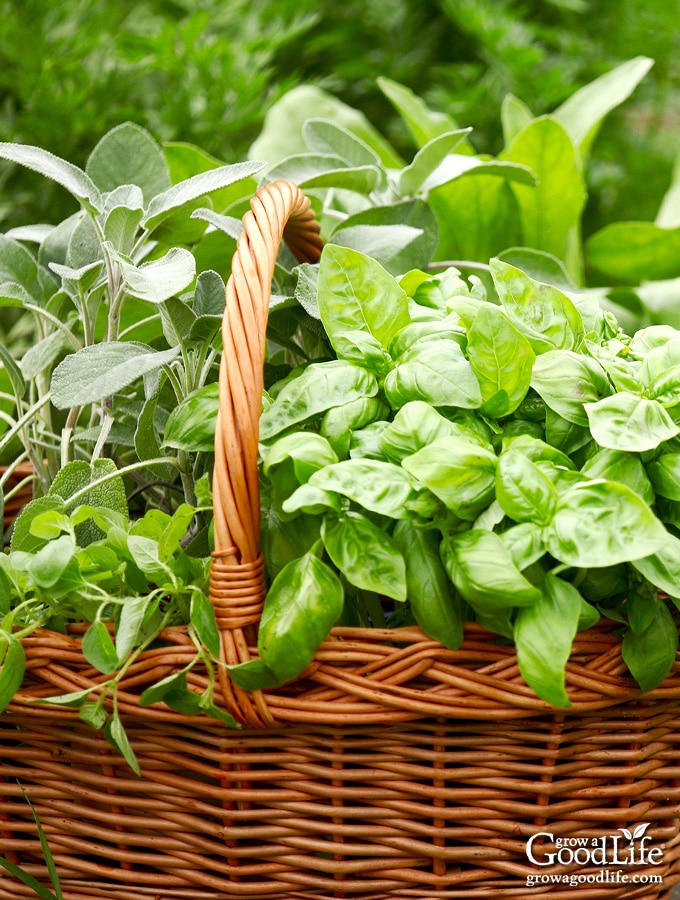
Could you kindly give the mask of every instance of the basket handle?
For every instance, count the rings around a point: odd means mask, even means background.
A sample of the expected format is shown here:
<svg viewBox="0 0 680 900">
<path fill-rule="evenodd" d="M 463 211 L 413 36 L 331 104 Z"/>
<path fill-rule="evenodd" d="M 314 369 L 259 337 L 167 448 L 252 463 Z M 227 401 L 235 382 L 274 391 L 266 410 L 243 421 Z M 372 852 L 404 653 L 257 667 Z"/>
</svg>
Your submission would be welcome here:
<svg viewBox="0 0 680 900">
<path fill-rule="evenodd" d="M 319 225 L 310 206 L 310 201 L 295 184 L 277 180 L 258 189 L 243 220 L 244 230 L 238 240 L 226 289 L 226 304 L 222 327 L 223 352 L 219 372 L 219 408 L 216 427 L 213 487 L 215 548 L 211 559 L 210 595 L 220 632 L 235 632 L 259 622 L 264 596 L 264 562 L 259 550 L 260 516 L 258 473 L 258 440 L 263 388 L 267 321 L 272 278 L 280 244 L 283 239 L 300 262 L 318 262 L 322 247 Z M 244 642 L 234 633 L 227 661 L 233 663 L 244 660 Z M 234 659 L 235 644 L 242 645 Z"/>
</svg>

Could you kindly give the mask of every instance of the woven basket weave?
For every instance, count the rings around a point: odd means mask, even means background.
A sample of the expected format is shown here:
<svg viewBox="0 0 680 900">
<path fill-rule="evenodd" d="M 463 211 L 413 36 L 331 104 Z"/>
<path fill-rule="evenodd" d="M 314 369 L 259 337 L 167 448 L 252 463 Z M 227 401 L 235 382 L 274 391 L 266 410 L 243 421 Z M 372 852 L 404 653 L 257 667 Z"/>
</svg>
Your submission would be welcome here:
<svg viewBox="0 0 680 900">
<path fill-rule="evenodd" d="M 310 900 L 559 896 L 564 900 L 659 899 L 680 879 L 680 660 L 662 686 L 643 696 L 626 671 L 612 623 L 579 634 L 566 672 L 572 708 L 557 711 L 536 697 L 520 677 L 514 650 L 472 623 L 461 650 L 449 651 L 417 629 L 334 629 L 302 677 L 280 689 L 249 694 L 232 685 L 222 667 L 217 701 L 241 720 L 243 730 L 230 730 L 212 719 L 173 712 L 161 703 L 142 709 L 137 700 L 144 688 L 190 662 L 196 651 L 185 629 L 166 629 L 161 643 L 140 655 L 122 681 L 118 707 L 143 773 L 139 779 L 101 736 L 79 720 L 77 710 L 35 706 L 33 699 L 82 689 L 104 679 L 80 654 L 81 627 L 66 635 L 40 631 L 26 640 L 27 674 L 21 691 L 0 719 L 0 852 L 47 883 L 34 821 L 21 789 L 29 795 L 52 847 L 66 900 L 211 900 L 242 897 Z M 227 290 L 214 479 L 216 548 L 211 573 L 211 592 L 228 664 L 252 659 L 264 593 L 263 563 L 259 551 L 257 445 L 268 298 L 275 259 L 282 236 L 300 260 L 315 261 L 321 249 L 318 228 L 301 191 L 279 181 L 260 190 L 245 218 Z M 539 831 L 561 838 L 604 839 L 642 825 L 663 855 L 656 865 L 633 866 L 566 861 L 538 868 L 527 857 L 527 840 Z M 0 873 L 0 900 L 33 897 L 32 892 Z M 206 675 L 193 668 L 189 685 L 200 692 L 207 686 Z M 527 887 L 527 879 L 553 875 L 564 881 Z"/>
</svg>

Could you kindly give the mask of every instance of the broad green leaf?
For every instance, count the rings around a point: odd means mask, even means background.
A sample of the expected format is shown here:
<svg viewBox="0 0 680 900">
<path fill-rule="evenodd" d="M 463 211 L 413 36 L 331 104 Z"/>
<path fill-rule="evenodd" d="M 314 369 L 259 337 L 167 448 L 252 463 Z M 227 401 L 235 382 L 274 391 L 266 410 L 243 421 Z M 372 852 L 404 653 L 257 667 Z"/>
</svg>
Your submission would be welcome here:
<svg viewBox="0 0 680 900">
<path fill-rule="evenodd" d="M 655 400 L 650 400 L 628 392 L 620 392 L 593 403 L 588 403 L 584 405 L 592 435 L 599 445 L 610 449 L 637 452 L 651 450 L 680 433 L 680 428 L 672 419 L 661 403 Z"/>
<path fill-rule="evenodd" d="M 154 371 L 176 358 L 180 352 L 178 347 L 163 351 L 156 351 L 147 345 L 135 342 L 107 342 L 86 347 L 76 353 L 68 355 L 54 370 L 51 383 L 52 402 L 59 410 L 97 402 L 131 385 L 144 375 Z"/>
<path fill-rule="evenodd" d="M 5 709 L 21 686 L 25 669 L 25 655 L 23 647 L 19 639 L 6 631 L 0 631 L 0 713 Z"/>
<path fill-rule="evenodd" d="M 381 433 L 379 441 L 381 452 L 391 460 L 398 463 L 442 437 L 454 435 L 465 437 L 473 443 L 486 443 L 481 436 L 446 418 L 435 410 L 430 404 L 423 401 L 410 401 L 398 410 L 394 418 Z"/>
<path fill-rule="evenodd" d="M 350 512 L 338 518 L 325 517 L 321 531 L 325 549 L 333 563 L 342 573 L 350 584 L 360 588 L 393 598 L 398 601 L 405 601 L 407 594 L 405 562 L 402 554 L 390 536 L 360 513 Z M 374 623 L 377 627 L 383 623 Z"/>
<path fill-rule="evenodd" d="M 136 266 L 119 256 L 117 261 L 120 268 L 127 292 L 132 296 L 155 304 L 159 304 L 185 290 L 192 282 L 197 272 L 194 257 L 188 250 L 181 248 L 172 248 L 163 257 Z"/>
<path fill-rule="evenodd" d="M 498 418 L 510 414 L 519 406 L 529 389 L 535 355 L 528 340 L 518 331 L 496 306 L 483 302 L 468 333 L 468 357 L 481 390 L 482 400 L 482 412 Z"/>
<path fill-rule="evenodd" d="M 412 482 L 408 475 L 402 468 L 391 463 L 367 459 L 349 459 L 320 469 L 312 474 L 308 482 L 311 486 L 346 496 L 370 511 L 396 519 L 405 518 L 408 514 L 405 505 L 413 492 Z"/>
<path fill-rule="evenodd" d="M 33 553 L 46 544 L 46 539 L 32 534 L 31 527 L 34 519 L 46 512 L 53 511 L 64 513 L 65 507 L 63 500 L 57 496 L 46 496 L 33 499 L 23 507 L 15 521 L 11 537 L 11 550 L 29 553 Z"/>
<path fill-rule="evenodd" d="M 445 536 L 442 546 L 442 559 L 448 575 L 463 596 L 478 613 L 493 615 L 506 608 L 530 606 L 540 598 L 540 591 L 525 578 L 515 566 L 499 535 L 491 531 L 476 529 L 459 535 Z"/>
<path fill-rule="evenodd" d="M 602 367 L 591 357 L 568 350 L 553 350 L 540 354 L 534 363 L 531 380 L 531 385 L 551 409 L 568 422 L 581 426 L 588 426 L 589 418 L 584 406 L 588 403 L 594 403 L 611 394 L 609 381 Z"/>
<path fill-rule="evenodd" d="M 402 195 L 414 195 L 420 190 L 427 179 L 462 140 L 473 130 L 471 128 L 453 130 L 436 136 L 426 143 L 416 154 L 411 164 L 400 171 L 399 178 L 399 190 Z"/>
<path fill-rule="evenodd" d="M 381 167 L 381 162 L 377 153 L 356 135 L 346 128 L 331 119 L 317 118 L 310 118 L 304 124 L 302 130 L 302 136 L 309 150 L 317 154 L 327 154 L 339 156 L 351 166 L 370 166 Z"/>
<path fill-rule="evenodd" d="M 653 60 L 641 55 L 622 64 L 586 85 L 571 95 L 552 115 L 563 125 L 584 159 L 587 155 L 604 117 L 628 98 L 653 65 Z"/>
<path fill-rule="evenodd" d="M 485 264 L 504 249 L 523 244 L 518 202 L 508 182 L 501 177 L 477 174 L 473 177 L 460 178 L 429 192 L 428 201 L 439 222 L 440 239 L 435 258 L 441 260 L 478 260 Z"/>
<path fill-rule="evenodd" d="M 537 182 L 536 177 L 528 166 L 508 161 L 492 160 L 486 160 L 472 156 L 456 154 L 450 154 L 444 158 L 437 168 L 426 178 L 421 188 L 421 193 L 428 193 L 437 188 L 456 180 L 468 177 L 478 178 L 487 175 L 496 176 L 511 182 L 515 181 L 525 185 L 534 186 Z"/>
<path fill-rule="evenodd" d="M 385 349 L 394 335 L 410 321 L 407 296 L 392 276 L 377 262 L 359 251 L 328 244 L 324 249 L 320 261 L 318 283 L 318 299 L 320 315 L 329 338 L 337 353 L 341 356 L 344 333 L 362 330 L 372 334 Z"/>
<path fill-rule="evenodd" d="M 217 413 L 219 406 L 219 387 L 217 383 L 212 383 L 193 392 L 172 410 L 165 425 L 162 446 L 194 452 L 199 451 L 213 451 L 214 445 Z"/>
<path fill-rule="evenodd" d="M 65 534 L 49 542 L 31 557 L 27 567 L 29 573 L 37 585 L 45 590 L 51 591 L 53 596 L 62 595 L 62 590 L 55 590 L 60 580 L 65 576 L 76 551 L 75 541 L 73 536 Z"/>
<path fill-rule="evenodd" d="M 297 377 L 289 381 L 262 415 L 260 422 L 260 436 L 262 440 L 267 440 L 284 430 L 314 417 L 334 406 L 362 397 L 372 397 L 378 393 L 378 385 L 374 376 L 362 368 L 340 359 L 325 363 L 312 363 Z"/>
<path fill-rule="evenodd" d="M 139 227 L 143 214 L 142 207 L 131 209 L 125 206 L 116 206 L 108 212 L 104 226 L 104 236 L 118 254 L 128 254 L 132 252 L 138 235 Z"/>
<path fill-rule="evenodd" d="M 266 597 L 258 634 L 258 648 L 261 660 L 274 673 L 281 683 L 295 678 L 310 664 L 319 645 L 326 637 L 342 612 L 344 591 L 336 574 L 312 552 L 286 565 L 274 580 Z"/>
<path fill-rule="evenodd" d="M 527 277 L 542 285 L 546 284 L 557 288 L 562 292 L 578 292 L 578 286 L 570 275 L 562 261 L 552 254 L 536 249 L 524 247 L 514 247 L 503 251 L 496 259 L 521 271 Z M 491 266 L 493 270 L 495 260 L 491 260 Z"/>
<path fill-rule="evenodd" d="M 649 597 L 648 602 L 654 606 L 654 617 L 648 627 L 641 633 L 636 633 L 630 626 L 625 632 L 621 648 L 622 656 L 631 673 L 643 691 L 650 691 L 659 686 L 669 673 L 675 661 L 678 644 L 678 629 L 665 603 L 657 597 Z"/>
<path fill-rule="evenodd" d="M 584 341 L 584 329 L 581 315 L 568 297 L 555 287 L 535 280 L 516 267 L 497 259 L 492 259 L 490 263 L 493 280 L 504 308 L 511 321 L 529 341 L 535 353 L 539 354 L 550 350 L 561 349 L 579 351 Z"/>
<path fill-rule="evenodd" d="M 540 594 L 535 603 L 518 611 L 513 630 L 519 668 L 523 678 L 541 698 L 558 707 L 567 707 L 571 704 L 565 688 L 565 668 L 571 654 L 572 642 L 577 631 L 583 600 L 577 589 L 572 585 L 548 572 L 540 587 Z"/>
<path fill-rule="evenodd" d="M 459 436 L 441 437 L 402 461 L 403 468 L 421 482 L 461 519 L 473 521 L 486 506 L 493 500 L 497 459 L 494 453 Z"/>
<path fill-rule="evenodd" d="M 225 285 L 220 275 L 216 271 L 208 270 L 200 273 L 197 278 L 194 295 L 193 310 L 198 319 L 203 316 L 213 316 L 221 318 L 225 308 Z"/>
<path fill-rule="evenodd" d="M 334 462 L 347 457 L 350 445 L 354 431 L 364 428 L 388 412 L 388 408 L 378 397 L 372 398 L 361 398 L 342 405 L 334 407 L 327 411 L 322 421 L 320 430 L 321 434 L 329 443 L 337 458 L 326 462 Z"/>
<path fill-rule="evenodd" d="M 237 685 L 246 691 L 252 691 L 276 687 L 280 685 L 281 681 L 269 667 L 260 658 L 227 667 L 230 678 Z"/>
<path fill-rule="evenodd" d="M 102 198 L 98 188 L 87 174 L 76 166 L 64 160 L 45 150 L 35 146 L 11 143 L 0 143 L 0 158 L 14 162 L 26 167 L 56 182 L 67 190 L 90 211 L 100 211 L 102 204 Z"/>
<path fill-rule="evenodd" d="M 76 535 L 79 545 L 85 546 L 102 537 L 102 531 L 93 521 L 93 511 L 101 509 L 104 516 L 108 510 L 127 519 L 128 511 L 125 486 L 122 476 L 117 474 L 117 467 L 113 460 L 104 457 L 90 464 L 83 460 L 74 460 L 62 467 L 55 477 L 49 491 L 49 498 L 61 499 L 67 507 L 72 508 L 75 502 L 83 513 L 76 527 Z M 110 476 L 106 482 L 90 487 L 91 483 L 105 476 Z M 77 501 L 72 500 L 76 495 Z"/>
<path fill-rule="evenodd" d="M 55 263 L 50 263 L 50 269 L 64 281 L 71 283 L 81 291 L 86 292 L 92 287 L 99 277 L 104 268 L 104 264 L 103 260 L 97 260 L 78 269 L 74 269 L 67 266 L 62 266 Z"/>
<path fill-rule="evenodd" d="M 159 305 L 159 310 L 164 336 L 169 346 L 173 347 L 179 346 L 187 350 L 196 344 L 190 336 L 196 325 L 196 317 L 190 305 L 176 296 L 171 296 Z M 209 333 L 214 334 L 212 326 Z"/>
<path fill-rule="evenodd" d="M 91 153 L 86 164 L 86 173 L 102 192 L 111 192 L 122 185 L 134 185 L 141 188 L 147 206 L 153 197 L 171 187 L 170 174 L 161 147 L 147 131 L 138 125 L 128 122 L 113 128 L 100 140 Z"/>
<path fill-rule="evenodd" d="M 411 199 L 392 205 L 372 208 L 347 216 L 333 232 L 330 239 L 332 243 L 358 250 L 375 259 L 392 275 L 400 275 L 411 269 L 425 268 L 432 259 L 439 237 L 438 223 L 428 204 L 419 199 Z"/>
<path fill-rule="evenodd" d="M 186 670 L 176 671 L 153 684 L 144 690 L 140 696 L 139 702 L 141 707 L 146 707 L 151 705 L 164 699 L 167 694 L 173 691 L 179 692 L 186 688 Z"/>
<path fill-rule="evenodd" d="M 501 454 L 496 471 L 496 497 L 501 507 L 508 516 L 517 522 L 531 522 L 544 525 L 549 522 L 557 504 L 558 495 L 551 481 L 534 463 L 520 452 L 510 450 Z"/>
<path fill-rule="evenodd" d="M 422 147 L 438 136 L 455 130 L 457 126 L 455 122 L 448 114 L 430 109 L 423 100 L 411 91 L 408 87 L 390 79 L 381 76 L 377 78 L 378 86 L 398 112 L 411 133 L 416 146 Z"/>
<path fill-rule="evenodd" d="M 179 550 L 195 515 L 195 508 L 186 503 L 181 503 L 174 511 L 170 520 L 163 529 L 158 539 L 158 551 L 160 561 L 164 563 L 169 561 L 174 554 Z"/>
<path fill-rule="evenodd" d="M 513 526 L 500 533 L 501 540 L 509 552 L 514 564 L 518 570 L 522 571 L 543 557 L 546 551 L 541 527 L 528 521 Z"/>
<path fill-rule="evenodd" d="M 680 227 L 661 227 L 650 222 L 616 222 L 606 226 L 591 236 L 586 243 L 586 253 L 590 264 L 608 277 L 634 284 L 644 281 L 655 281 L 680 277 Z"/>
<path fill-rule="evenodd" d="M 647 504 L 631 489 L 617 482 L 601 480 L 576 484 L 560 496 L 552 521 L 545 531 L 547 549 L 557 560 L 571 566 L 586 567 L 608 566 L 649 556 L 661 549 L 668 539 L 668 533 Z"/>
<path fill-rule="evenodd" d="M 422 341 L 415 344 L 400 357 L 397 365 L 386 377 L 384 383 L 385 395 L 392 408 L 398 408 L 410 401 L 420 400 L 441 407 L 478 408 L 482 403 L 480 384 L 471 363 L 464 355 L 457 342 L 444 340 L 434 342 Z"/>
<path fill-rule="evenodd" d="M 569 235 L 578 226 L 585 203 L 586 193 L 577 152 L 568 134 L 560 123 L 552 117 L 544 116 L 533 120 L 517 135 L 502 155 L 501 159 L 522 164 L 530 168 L 538 178 L 538 185 L 532 187 L 513 182 L 512 187 L 519 204 L 523 235 L 520 244 L 551 253 L 566 263 L 569 271 L 574 275 L 575 262 L 569 258 Z"/>
<path fill-rule="evenodd" d="M 399 168 L 403 167 L 403 162 L 390 145 L 361 112 L 345 104 L 329 93 L 313 85 L 301 85 L 289 91 L 268 110 L 265 116 L 264 125 L 257 139 L 250 148 L 249 157 L 275 163 L 294 153 L 303 152 L 306 148 L 302 134 L 305 121 L 313 117 L 328 119 L 352 132 L 376 152 L 385 166 Z"/>
<path fill-rule="evenodd" d="M 148 232 L 152 231 L 173 212 L 205 195 L 222 189 L 258 173 L 266 164 L 258 161 L 247 161 L 221 167 L 197 174 L 169 188 L 156 196 L 151 200 L 142 223 Z"/>
<path fill-rule="evenodd" d="M 463 605 L 456 594 L 443 566 L 439 553 L 440 535 L 432 530 L 418 527 L 411 522 L 401 521 L 396 524 L 393 536 L 394 542 L 403 555 L 406 567 L 406 582 L 410 607 L 418 624 L 428 636 L 452 650 L 458 649 L 463 639 L 463 624 L 464 618 Z"/>
<path fill-rule="evenodd" d="M 655 492 L 649 477 L 638 455 L 620 450 L 603 448 L 588 459 L 581 469 L 582 473 L 590 479 L 602 479 L 616 481 L 625 485 L 632 489 L 648 504 L 654 504 Z"/>
<path fill-rule="evenodd" d="M 671 500 L 680 501 L 680 453 L 665 453 L 657 459 L 647 464 L 646 470 L 656 494 Z"/>
<path fill-rule="evenodd" d="M 666 541 L 656 552 L 644 557 L 633 560 L 632 564 L 645 578 L 659 589 L 667 593 L 676 600 L 680 598 L 680 539 L 669 533 Z"/>
<path fill-rule="evenodd" d="M 291 156 L 268 170 L 267 177 L 270 181 L 284 180 L 291 181 L 305 189 L 320 188 L 339 188 L 363 194 L 368 194 L 378 189 L 384 178 L 384 173 L 376 165 L 351 166 L 340 156 L 328 154 L 306 153 Z"/>
<path fill-rule="evenodd" d="M 102 621 L 95 621 L 85 633 L 82 640 L 82 652 L 85 657 L 96 669 L 104 674 L 112 674 L 118 667 L 118 654 L 108 629 Z"/>
</svg>

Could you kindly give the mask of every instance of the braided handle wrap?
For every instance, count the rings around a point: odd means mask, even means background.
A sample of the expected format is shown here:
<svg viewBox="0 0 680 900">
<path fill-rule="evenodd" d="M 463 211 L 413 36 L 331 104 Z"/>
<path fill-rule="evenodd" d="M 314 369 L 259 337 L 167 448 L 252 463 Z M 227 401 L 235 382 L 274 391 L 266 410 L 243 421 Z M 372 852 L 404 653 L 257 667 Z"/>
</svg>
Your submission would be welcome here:
<svg viewBox="0 0 680 900">
<path fill-rule="evenodd" d="M 232 263 L 232 273 L 226 286 L 226 305 L 222 327 L 223 352 L 219 372 L 219 408 L 216 427 L 213 490 L 215 547 L 211 560 L 210 597 L 222 637 L 223 661 L 232 664 L 249 660 L 248 640 L 260 618 L 265 595 L 264 562 L 259 550 L 260 512 L 258 473 L 258 438 L 262 399 L 267 321 L 272 278 L 280 244 L 283 239 L 300 262 L 317 262 L 322 248 L 320 229 L 307 198 L 297 186 L 284 180 L 263 186 L 251 201 L 251 209 L 243 218 L 244 231 L 239 238 Z M 268 725 L 274 723 L 259 691 L 250 695 L 233 686 L 220 665 L 220 683 L 227 705 L 251 725 Z"/>
</svg>

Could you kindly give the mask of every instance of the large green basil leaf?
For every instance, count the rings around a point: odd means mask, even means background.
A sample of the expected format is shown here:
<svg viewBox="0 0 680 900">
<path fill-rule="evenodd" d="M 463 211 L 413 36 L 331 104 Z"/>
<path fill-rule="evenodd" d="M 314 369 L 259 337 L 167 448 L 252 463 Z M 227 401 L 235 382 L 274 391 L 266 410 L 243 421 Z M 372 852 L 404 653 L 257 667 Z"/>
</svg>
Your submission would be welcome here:
<svg viewBox="0 0 680 900">
<path fill-rule="evenodd" d="M 535 355 L 529 342 L 509 321 L 499 308 L 489 303 L 482 303 L 468 334 L 468 357 L 481 389 L 483 412 L 494 417 L 502 417 L 514 411 L 523 400 L 529 388 Z"/>
<path fill-rule="evenodd" d="M 625 632 L 622 643 L 622 656 L 631 673 L 643 691 L 651 691 L 662 683 L 670 671 L 675 660 L 678 643 L 678 629 L 665 603 L 655 596 L 647 598 L 655 613 L 650 623 L 644 631 L 637 633 L 630 627 Z"/>
<path fill-rule="evenodd" d="M 650 582 L 676 600 L 680 600 L 680 539 L 668 533 L 667 540 L 656 552 L 645 557 L 633 560 L 632 565 L 637 570 Z"/>
<path fill-rule="evenodd" d="M 397 365 L 385 378 L 384 387 L 386 397 L 392 408 L 399 408 L 409 401 L 421 400 L 436 406 L 447 406 L 467 408 L 477 408 L 483 403 L 479 383 L 471 366 L 456 341 L 420 341 L 403 354 Z"/>
<path fill-rule="evenodd" d="M 264 459 L 263 470 L 268 476 L 273 468 L 284 463 L 288 460 L 292 460 L 295 476 L 299 485 L 308 481 L 312 473 L 325 466 L 338 462 L 338 458 L 328 441 L 320 435 L 312 432 L 295 432 L 279 439 L 264 451 Z"/>
<path fill-rule="evenodd" d="M 589 426 L 588 417 L 584 408 L 584 404 L 598 401 L 611 394 L 611 388 L 606 374 L 598 362 L 590 357 L 567 350 L 552 350 L 538 356 L 534 364 L 531 380 L 531 385 L 550 408 L 571 423 L 581 426 Z"/>
<path fill-rule="evenodd" d="M 407 295 L 392 276 L 376 261 L 358 251 L 348 248 L 328 244 L 324 249 L 320 260 L 318 280 L 318 301 L 321 318 L 329 338 L 338 355 L 342 357 L 345 343 L 343 339 L 346 332 L 365 331 L 373 335 L 385 349 L 394 335 L 410 321 Z"/>
<path fill-rule="evenodd" d="M 490 266 L 495 285 L 504 308 L 511 321 L 529 341 L 536 355 L 555 349 L 579 350 L 584 340 L 584 328 L 581 316 L 572 301 L 556 287 L 535 280 L 516 267 L 497 259 L 491 259 Z"/>
<path fill-rule="evenodd" d="M 566 454 L 572 454 L 586 445 L 591 441 L 590 431 L 588 427 L 577 425 L 565 419 L 552 409 L 547 406 L 545 424 L 545 436 L 550 445 L 560 450 Z"/>
<path fill-rule="evenodd" d="M 420 481 L 461 519 L 473 521 L 494 498 L 494 488 L 497 459 L 494 453 L 460 436 L 442 437 L 402 461 L 403 468 Z"/>
<path fill-rule="evenodd" d="M 623 451 L 604 448 L 591 456 L 582 468 L 582 473 L 592 480 L 601 479 L 616 481 L 629 487 L 633 490 L 648 504 L 654 504 L 655 491 L 642 463 L 638 455 Z"/>
<path fill-rule="evenodd" d="M 525 681 L 543 699 L 555 706 L 568 708 L 571 704 L 565 688 L 565 670 L 579 622 L 583 601 L 578 589 L 548 571 L 541 585 L 540 595 L 534 604 L 518 610 L 513 629 L 519 669 Z"/>
<path fill-rule="evenodd" d="M 666 453 L 647 465 L 647 473 L 656 493 L 671 500 L 680 500 L 680 453 Z"/>
<path fill-rule="evenodd" d="M 388 413 L 388 407 L 377 397 L 370 398 L 360 398 L 328 410 L 321 423 L 321 433 L 335 452 L 338 458 L 346 458 L 348 454 L 353 432 L 366 426 Z"/>
<path fill-rule="evenodd" d="M 321 532 L 324 545 L 328 555 L 350 584 L 404 602 L 407 596 L 405 561 L 401 551 L 389 535 L 360 514 L 351 511 L 339 518 L 325 517 Z"/>
<path fill-rule="evenodd" d="M 463 604 L 453 588 L 442 563 L 439 550 L 440 538 L 439 533 L 433 530 L 419 527 L 410 522 L 402 521 L 395 526 L 393 537 L 405 560 L 409 603 L 417 623 L 427 635 L 452 650 L 456 649 L 462 644 L 464 613 Z"/>
<path fill-rule="evenodd" d="M 638 452 L 654 449 L 662 443 L 680 433 L 680 428 L 672 419 L 661 403 L 627 392 L 621 392 L 596 402 L 586 403 L 584 407 L 592 435 L 599 445 L 611 449 Z"/>
<path fill-rule="evenodd" d="M 266 597 L 258 634 L 258 648 L 261 660 L 281 682 L 291 680 L 301 673 L 313 659 L 317 647 L 325 639 L 342 612 L 344 600 L 343 588 L 336 574 L 311 551 L 299 559 L 287 564 L 275 578 Z"/>
<path fill-rule="evenodd" d="M 635 284 L 644 281 L 673 279 L 680 276 L 680 227 L 662 227 L 651 222 L 613 222 L 592 235 L 586 243 L 586 251 L 589 262 L 601 272 L 617 280 Z"/>
<path fill-rule="evenodd" d="M 668 539 L 668 533 L 649 507 L 632 489 L 613 481 L 590 481 L 575 485 L 561 495 L 551 523 L 546 529 L 545 538 L 549 553 L 565 564 L 582 567 L 599 567 L 642 558 L 660 550 Z"/>
<path fill-rule="evenodd" d="M 387 462 L 369 459 L 348 459 L 316 471 L 309 479 L 309 485 L 323 490 L 337 493 L 347 497 L 369 510 L 395 519 L 406 518 L 408 514 L 405 504 L 415 493 L 411 480 L 406 472 L 400 467 Z"/>
<path fill-rule="evenodd" d="M 378 385 L 374 376 L 363 368 L 341 360 L 311 364 L 298 376 L 288 381 L 269 407 L 263 411 L 260 422 L 260 436 L 262 440 L 268 440 L 284 430 L 316 416 L 331 408 L 362 397 L 374 397 L 378 391 Z"/>
<path fill-rule="evenodd" d="M 540 598 L 540 591 L 525 578 L 514 565 L 512 557 L 497 533 L 480 529 L 475 529 L 459 535 L 445 536 L 441 549 L 443 563 L 449 576 L 462 595 L 475 610 L 484 615 L 495 615 L 498 611 L 506 608 L 530 606 Z"/>
<path fill-rule="evenodd" d="M 438 413 L 432 406 L 423 401 L 414 400 L 407 403 L 397 411 L 392 422 L 386 425 L 380 434 L 379 445 L 382 453 L 394 462 L 399 462 L 442 437 L 456 435 L 491 450 L 488 429 L 485 429 L 485 436 L 458 422 L 454 422 Z"/>
<path fill-rule="evenodd" d="M 501 507 L 508 516 L 517 522 L 531 522 L 544 525 L 550 521 L 558 500 L 557 492 L 548 477 L 529 459 L 521 453 L 511 450 L 500 455 L 496 472 L 496 497 Z"/>
<path fill-rule="evenodd" d="M 523 522 L 500 533 L 501 540 L 511 556 L 515 566 L 522 571 L 543 557 L 546 551 L 541 527 L 531 522 Z"/>
<path fill-rule="evenodd" d="M 211 383 L 195 391 L 187 397 L 177 406 L 172 409 L 165 425 L 163 440 L 163 446 L 194 452 L 199 451 L 211 452 L 214 448 L 217 413 L 219 408 L 219 387 L 217 383 Z"/>
</svg>

